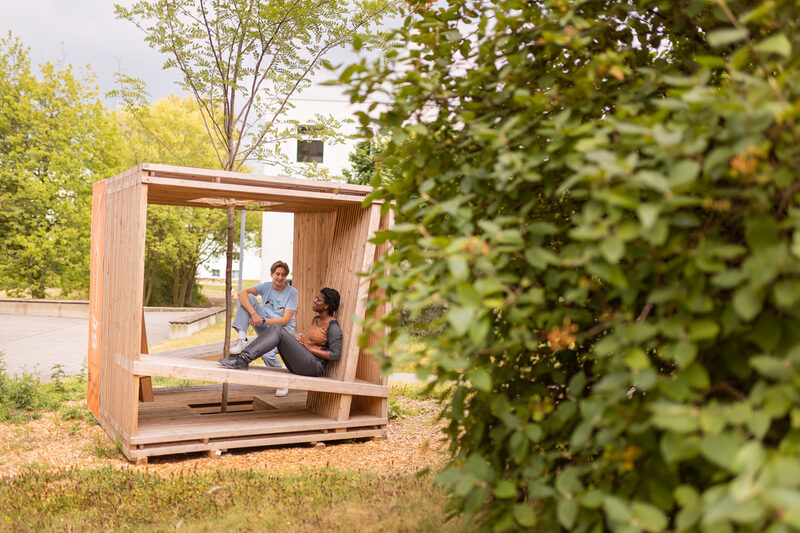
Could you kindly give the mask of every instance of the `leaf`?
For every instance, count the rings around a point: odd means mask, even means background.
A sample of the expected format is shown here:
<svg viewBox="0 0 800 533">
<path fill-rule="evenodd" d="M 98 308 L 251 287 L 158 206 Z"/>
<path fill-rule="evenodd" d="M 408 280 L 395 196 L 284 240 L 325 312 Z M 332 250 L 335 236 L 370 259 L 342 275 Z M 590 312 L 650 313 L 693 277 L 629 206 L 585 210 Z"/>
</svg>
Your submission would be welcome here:
<svg viewBox="0 0 800 533">
<path fill-rule="evenodd" d="M 642 224 L 642 227 L 646 230 L 652 229 L 659 215 L 661 208 L 659 204 L 641 204 L 637 209 L 637 214 Z"/>
<path fill-rule="evenodd" d="M 766 38 L 755 45 L 755 50 L 761 54 L 773 54 L 781 56 L 788 59 L 791 55 L 792 49 L 791 44 L 787 37 L 783 33 L 779 33 Z"/>
<path fill-rule="evenodd" d="M 485 392 L 491 391 L 492 387 L 492 383 L 491 376 L 486 371 L 481 368 L 474 368 L 468 372 L 467 377 L 474 387 Z"/>
<path fill-rule="evenodd" d="M 571 530 L 575 524 L 578 511 L 578 504 L 574 499 L 562 498 L 558 500 L 557 509 L 557 517 L 560 524 L 567 530 Z"/>
<path fill-rule="evenodd" d="M 734 460 L 739 449 L 743 443 L 744 439 L 732 433 L 723 433 L 721 434 L 704 436 L 700 443 L 700 452 L 707 460 L 728 471 L 732 471 Z"/>
<path fill-rule="evenodd" d="M 653 505 L 641 502 L 634 502 L 631 508 L 635 524 L 649 531 L 663 531 L 668 526 L 668 519 L 662 511 Z"/>
<path fill-rule="evenodd" d="M 619 498 L 612 496 L 607 496 L 603 502 L 603 506 L 606 516 L 612 521 L 622 523 L 627 523 L 630 519 L 632 515 L 631 511 L 625 501 Z"/>
<path fill-rule="evenodd" d="M 448 310 L 446 317 L 455 332 L 459 335 L 464 335 L 472 325 L 472 321 L 475 316 L 475 308 L 471 307 L 455 307 Z"/>
<path fill-rule="evenodd" d="M 624 359 L 627 366 L 633 370 L 642 370 L 650 366 L 650 360 L 646 353 L 640 348 L 630 349 Z"/>
<path fill-rule="evenodd" d="M 518 524 L 524 527 L 530 527 L 534 525 L 536 517 L 534 511 L 531 506 L 524 503 L 519 503 L 514 505 L 513 515 Z"/>
<path fill-rule="evenodd" d="M 459 280 L 463 280 L 467 278 L 469 271 L 468 265 L 466 260 L 462 257 L 454 256 L 455 257 L 450 257 L 447 261 L 448 268 L 455 279 Z"/>
<path fill-rule="evenodd" d="M 715 338 L 719 332 L 720 329 L 718 324 L 711 319 L 700 319 L 693 322 L 689 325 L 689 336 L 690 340 L 695 341 L 709 340 Z"/>
<path fill-rule="evenodd" d="M 503 480 L 496 485 L 494 492 L 495 497 L 502 499 L 509 499 L 515 497 L 517 493 L 517 487 L 512 481 L 508 480 Z"/>
<path fill-rule="evenodd" d="M 625 252 L 625 246 L 624 242 L 618 239 L 608 239 L 600 243 L 600 251 L 604 258 L 610 263 L 617 263 L 621 259 Z"/>
<path fill-rule="evenodd" d="M 760 312 L 762 308 L 763 300 L 759 292 L 749 287 L 741 287 L 735 292 L 733 300 L 733 308 L 737 315 L 743 320 L 748 322 L 754 319 Z"/>
<path fill-rule="evenodd" d="M 708 43 L 713 47 L 716 48 L 722 47 L 742 40 L 748 35 L 748 31 L 745 29 L 727 28 L 712 31 L 708 33 L 707 38 Z"/>
</svg>

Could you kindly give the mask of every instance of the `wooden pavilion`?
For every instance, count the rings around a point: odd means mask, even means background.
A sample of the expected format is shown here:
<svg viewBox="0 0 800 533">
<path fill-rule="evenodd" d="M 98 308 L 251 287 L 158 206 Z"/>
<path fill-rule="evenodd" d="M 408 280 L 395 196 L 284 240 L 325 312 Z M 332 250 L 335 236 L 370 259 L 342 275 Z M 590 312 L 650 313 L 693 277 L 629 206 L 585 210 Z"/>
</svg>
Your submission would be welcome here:
<svg viewBox="0 0 800 533">
<path fill-rule="evenodd" d="M 377 343 L 378 337 L 371 334 L 365 348 L 358 347 L 370 282 L 356 274 L 366 271 L 383 250 L 368 241 L 373 233 L 389 224 L 378 203 L 363 205 L 370 187 L 144 163 L 93 186 L 89 345 L 87 404 L 101 424 L 130 460 L 145 461 L 148 456 L 201 451 L 213 452 L 233 448 L 386 436 L 388 383 L 366 350 Z M 323 285 L 337 288 L 342 302 L 338 315 L 344 336 L 342 359 L 328 365 L 325 377 L 311 378 L 254 365 L 248 370 L 231 370 L 216 363 L 222 355 L 222 343 L 153 354 L 148 353 L 143 307 L 146 218 L 148 204 L 218 208 L 233 206 L 295 213 L 293 285 L 299 290 L 298 330 L 303 331 L 313 317 L 309 303 Z M 230 384 L 227 412 L 221 413 L 220 385 L 152 390 L 150 376 L 181 378 Z M 275 388 L 290 388 L 289 397 L 274 397 Z"/>
</svg>

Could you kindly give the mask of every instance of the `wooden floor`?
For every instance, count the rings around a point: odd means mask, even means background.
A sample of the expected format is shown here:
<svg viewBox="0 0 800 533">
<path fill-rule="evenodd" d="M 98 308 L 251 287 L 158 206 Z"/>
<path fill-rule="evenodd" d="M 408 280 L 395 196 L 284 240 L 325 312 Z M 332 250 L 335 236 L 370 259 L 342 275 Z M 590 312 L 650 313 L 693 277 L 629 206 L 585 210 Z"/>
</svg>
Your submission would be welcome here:
<svg viewBox="0 0 800 533">
<path fill-rule="evenodd" d="M 139 402 L 138 431 L 122 449 L 129 459 L 189 452 L 223 450 L 240 447 L 250 447 L 382 436 L 386 434 L 387 419 L 356 411 L 352 412 L 349 420 L 337 422 L 306 410 L 306 391 L 292 390 L 286 397 L 276 397 L 274 388 L 231 384 L 229 388 L 228 413 L 220 413 L 221 385 L 210 385 L 178 389 L 154 389 L 154 402 Z"/>
</svg>

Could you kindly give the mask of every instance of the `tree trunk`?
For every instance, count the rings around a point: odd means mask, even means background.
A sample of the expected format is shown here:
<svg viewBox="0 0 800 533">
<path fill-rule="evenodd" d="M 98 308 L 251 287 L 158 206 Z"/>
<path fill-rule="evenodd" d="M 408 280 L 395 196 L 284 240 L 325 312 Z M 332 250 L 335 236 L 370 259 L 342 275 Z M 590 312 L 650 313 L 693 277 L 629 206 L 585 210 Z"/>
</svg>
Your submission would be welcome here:
<svg viewBox="0 0 800 533">
<path fill-rule="evenodd" d="M 235 215 L 234 208 L 231 204 L 228 208 L 228 232 L 226 256 L 226 320 L 224 348 L 224 357 L 230 357 L 230 343 L 232 316 L 232 300 L 231 296 L 232 288 L 232 266 L 233 244 L 233 236 Z M 222 390 L 221 407 L 221 413 L 227 412 L 228 394 L 228 383 L 224 381 Z"/>
<path fill-rule="evenodd" d="M 189 283 L 189 288 L 187 306 L 190 307 L 193 305 L 193 300 L 195 280 L 196 272 L 197 268 L 196 263 L 190 268 Z"/>
<path fill-rule="evenodd" d="M 154 285 L 159 259 L 159 255 L 157 252 L 148 262 L 145 270 L 146 274 L 146 284 L 144 300 L 144 306 L 148 306 L 152 295 L 152 290 Z"/>
</svg>

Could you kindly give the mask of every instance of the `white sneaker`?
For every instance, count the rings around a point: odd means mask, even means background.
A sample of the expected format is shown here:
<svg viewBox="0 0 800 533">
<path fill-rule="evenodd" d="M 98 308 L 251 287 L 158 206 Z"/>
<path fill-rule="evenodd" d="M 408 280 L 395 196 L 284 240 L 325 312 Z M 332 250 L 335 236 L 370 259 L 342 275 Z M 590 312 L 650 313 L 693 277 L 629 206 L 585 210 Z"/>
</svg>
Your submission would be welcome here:
<svg viewBox="0 0 800 533">
<path fill-rule="evenodd" d="M 286 388 L 281 388 L 276 390 L 275 395 L 275 396 L 279 397 L 283 397 L 288 395 L 290 389 Z"/>
<path fill-rule="evenodd" d="M 230 343 L 230 355 L 236 355 L 241 353 L 245 347 L 247 343 L 244 339 L 236 339 Z"/>
</svg>

